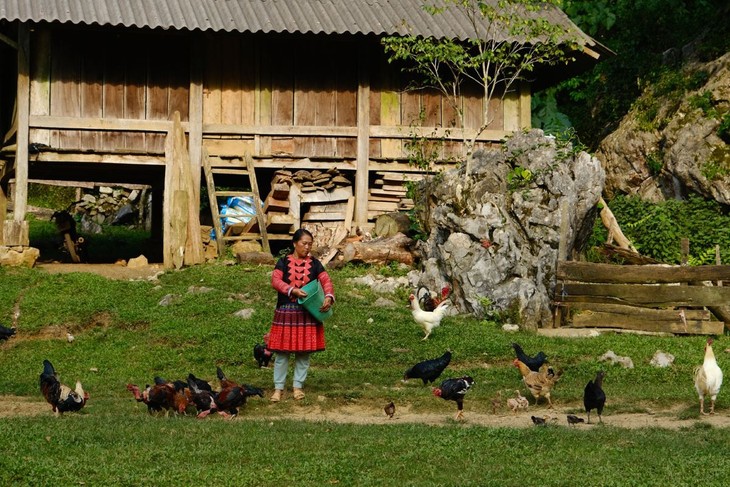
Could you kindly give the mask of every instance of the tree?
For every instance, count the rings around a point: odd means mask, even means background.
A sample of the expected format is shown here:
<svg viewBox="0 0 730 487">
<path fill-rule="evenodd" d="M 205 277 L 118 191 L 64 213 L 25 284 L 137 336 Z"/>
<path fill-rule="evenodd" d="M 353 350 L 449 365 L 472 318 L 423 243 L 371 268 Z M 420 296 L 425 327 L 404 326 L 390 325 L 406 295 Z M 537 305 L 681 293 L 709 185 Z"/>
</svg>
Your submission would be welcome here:
<svg viewBox="0 0 730 487">
<path fill-rule="evenodd" d="M 459 127 L 463 129 L 463 152 L 469 172 L 469 158 L 477 139 L 493 120 L 488 101 L 499 95 L 502 100 L 509 93 L 516 90 L 520 81 L 528 80 L 530 74 L 539 66 L 567 63 L 573 60 L 571 54 L 576 48 L 574 33 L 567 26 L 550 23 L 548 14 L 557 9 L 558 0 L 429 0 L 437 3 L 423 5 L 424 10 L 435 16 L 448 12 L 466 17 L 471 31 L 465 39 L 406 36 L 385 37 L 382 41 L 389 62 L 404 61 L 404 71 L 415 75 L 410 87 L 417 89 L 432 88 L 441 93 L 457 115 Z M 483 92 L 483 124 L 469 135 L 464 124 L 464 111 L 460 103 L 462 88 L 468 83 L 475 83 Z"/>
</svg>

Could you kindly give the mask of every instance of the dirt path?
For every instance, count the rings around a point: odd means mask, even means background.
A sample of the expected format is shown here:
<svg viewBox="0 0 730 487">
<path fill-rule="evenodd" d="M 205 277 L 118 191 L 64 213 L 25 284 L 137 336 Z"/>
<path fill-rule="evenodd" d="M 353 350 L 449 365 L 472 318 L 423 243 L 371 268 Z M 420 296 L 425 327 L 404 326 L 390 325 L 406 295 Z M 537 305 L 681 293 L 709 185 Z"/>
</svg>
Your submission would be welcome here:
<svg viewBox="0 0 730 487">
<path fill-rule="evenodd" d="M 137 280 L 152 279 L 156 276 L 164 271 L 161 264 L 153 264 L 137 267 L 130 267 L 114 264 L 73 264 L 51 263 L 38 263 L 35 267 L 46 272 L 53 274 L 77 272 L 93 273 L 110 279 L 121 280 Z"/>
<path fill-rule="evenodd" d="M 346 424 L 376 424 L 380 425 L 409 423 L 442 426 L 454 423 L 455 408 L 445 408 L 443 413 L 424 412 L 412 412 L 409 406 L 397 407 L 394 417 L 389 419 L 380 408 L 375 409 L 354 405 L 349 405 L 336 408 L 323 408 L 317 404 L 305 403 L 282 407 L 262 401 L 256 403 L 252 402 L 248 407 L 255 407 L 256 413 L 247 417 L 245 413 L 236 420 L 270 420 L 283 419 L 318 422 L 330 422 Z M 730 416 L 718 414 L 697 419 L 677 419 L 682 407 L 672 410 L 663 410 L 650 413 L 638 413 L 604 414 L 604 425 L 630 429 L 650 427 L 666 428 L 674 430 L 692 426 L 699 422 L 722 428 L 730 428 Z M 533 426 L 530 416 L 548 416 L 550 425 L 567 427 L 566 414 L 559 409 L 549 410 L 542 408 L 515 414 L 504 412 L 493 414 L 470 412 L 466 405 L 463 425 L 470 426 L 523 428 Z M 44 401 L 33 398 L 13 396 L 0 396 L 0 418 L 19 417 L 30 417 L 40 415 L 51 415 L 50 406 Z M 595 424 L 580 424 L 574 427 L 582 429 L 602 427 Z M 593 415 L 594 422 L 597 417 Z"/>
</svg>

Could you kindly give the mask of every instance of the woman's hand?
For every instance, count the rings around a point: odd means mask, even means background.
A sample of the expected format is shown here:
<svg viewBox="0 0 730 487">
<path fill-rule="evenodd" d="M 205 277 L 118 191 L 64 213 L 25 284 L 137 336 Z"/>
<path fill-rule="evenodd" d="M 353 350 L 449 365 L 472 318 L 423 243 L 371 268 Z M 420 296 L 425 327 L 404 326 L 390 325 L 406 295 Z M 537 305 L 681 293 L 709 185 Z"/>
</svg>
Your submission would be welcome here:
<svg viewBox="0 0 730 487">
<path fill-rule="evenodd" d="M 299 298 L 303 298 L 307 296 L 307 293 L 301 289 L 297 288 L 294 288 L 291 293 L 292 296 Z"/>
<path fill-rule="evenodd" d="M 331 296 L 326 296 L 323 304 L 320 308 L 321 313 L 322 312 L 327 312 L 331 307 L 333 303 Z"/>
</svg>

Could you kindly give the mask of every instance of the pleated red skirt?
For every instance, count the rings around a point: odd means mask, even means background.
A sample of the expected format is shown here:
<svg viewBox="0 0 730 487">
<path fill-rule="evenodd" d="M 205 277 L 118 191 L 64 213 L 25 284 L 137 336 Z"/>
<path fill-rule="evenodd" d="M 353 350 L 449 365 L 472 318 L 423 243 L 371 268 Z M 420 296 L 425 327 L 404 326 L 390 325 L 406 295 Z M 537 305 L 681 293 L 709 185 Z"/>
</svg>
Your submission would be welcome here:
<svg viewBox="0 0 730 487">
<path fill-rule="evenodd" d="M 275 352 L 315 352 L 325 350 L 324 326 L 315 320 L 310 313 L 303 309 L 301 305 L 293 303 L 284 305 L 276 309 L 270 331 L 268 348 Z"/>
</svg>

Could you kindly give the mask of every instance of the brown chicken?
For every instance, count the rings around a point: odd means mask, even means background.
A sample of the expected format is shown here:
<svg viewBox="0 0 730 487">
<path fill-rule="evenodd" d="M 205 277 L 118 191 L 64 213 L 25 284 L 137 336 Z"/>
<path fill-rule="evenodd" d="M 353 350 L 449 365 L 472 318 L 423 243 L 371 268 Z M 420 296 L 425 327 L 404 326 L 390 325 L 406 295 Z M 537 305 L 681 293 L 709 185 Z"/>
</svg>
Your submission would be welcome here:
<svg viewBox="0 0 730 487">
<path fill-rule="evenodd" d="M 156 384 L 152 386 L 147 385 L 144 391 L 140 391 L 139 387 L 135 384 L 127 384 L 126 389 L 133 393 L 136 402 L 144 402 L 147 406 L 149 414 L 165 409 L 166 413 L 171 409 L 175 410 L 177 406 L 175 402 L 175 390 L 173 386 L 166 384 Z"/>
<path fill-rule="evenodd" d="M 516 358 L 513 363 L 520 371 L 523 378 L 523 382 L 535 399 L 537 404 L 540 397 L 546 398 L 548 402 L 549 408 L 553 408 L 550 395 L 552 389 L 558 381 L 563 371 L 555 373 L 551 367 L 543 366 L 539 372 L 531 371 L 528 366 Z"/>
</svg>

